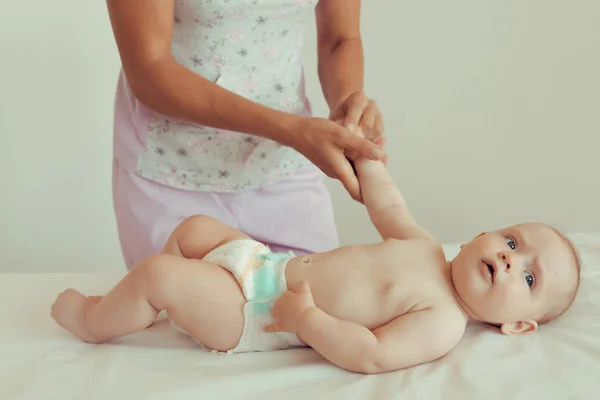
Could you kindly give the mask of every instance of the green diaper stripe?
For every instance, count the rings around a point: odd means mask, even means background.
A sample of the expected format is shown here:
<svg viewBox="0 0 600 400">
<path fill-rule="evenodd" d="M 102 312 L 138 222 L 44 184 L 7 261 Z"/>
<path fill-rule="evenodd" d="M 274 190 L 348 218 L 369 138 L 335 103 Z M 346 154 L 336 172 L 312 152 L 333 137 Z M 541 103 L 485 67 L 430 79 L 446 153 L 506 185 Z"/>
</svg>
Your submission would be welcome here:
<svg viewBox="0 0 600 400">
<path fill-rule="evenodd" d="M 254 288 L 254 293 L 251 301 L 255 302 L 254 307 L 255 314 L 269 314 L 274 301 L 268 301 L 280 293 L 280 287 L 279 264 L 287 259 L 291 256 L 286 253 L 268 253 L 255 256 L 262 260 L 262 264 L 256 271 L 253 278 Z"/>
</svg>

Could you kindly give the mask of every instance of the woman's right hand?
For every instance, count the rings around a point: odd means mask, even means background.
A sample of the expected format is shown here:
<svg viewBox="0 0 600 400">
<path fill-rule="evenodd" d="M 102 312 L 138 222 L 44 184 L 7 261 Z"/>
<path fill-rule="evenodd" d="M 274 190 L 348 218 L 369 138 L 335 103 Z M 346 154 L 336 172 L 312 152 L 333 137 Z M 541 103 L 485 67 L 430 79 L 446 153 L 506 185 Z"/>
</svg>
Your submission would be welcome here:
<svg viewBox="0 0 600 400">
<path fill-rule="evenodd" d="M 347 128 L 337 123 L 327 119 L 312 117 L 302 117 L 288 137 L 290 146 L 302 154 L 331 178 L 339 180 L 354 200 L 361 201 L 359 182 L 347 157 L 350 154 L 375 160 L 385 160 L 385 153 L 377 144 L 352 132 Z"/>
</svg>

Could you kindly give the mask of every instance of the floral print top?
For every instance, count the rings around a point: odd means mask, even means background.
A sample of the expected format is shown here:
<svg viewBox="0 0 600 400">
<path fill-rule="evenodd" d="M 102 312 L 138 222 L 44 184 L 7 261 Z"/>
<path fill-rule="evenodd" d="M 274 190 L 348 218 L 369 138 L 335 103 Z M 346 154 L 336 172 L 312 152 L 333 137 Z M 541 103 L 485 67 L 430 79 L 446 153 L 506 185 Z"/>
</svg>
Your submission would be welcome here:
<svg viewBox="0 0 600 400">
<path fill-rule="evenodd" d="M 305 94 L 303 69 L 301 56 L 304 21 L 313 14 L 317 0 L 176 0 L 172 50 L 176 60 L 190 70 L 235 93 L 253 101 L 278 110 L 305 115 L 310 115 L 310 106 Z M 137 160 L 136 172 L 147 179 L 184 190 L 230 192 L 260 188 L 309 164 L 308 160 L 293 149 L 260 137 L 176 121 L 154 112 L 145 133 L 145 148 Z"/>
</svg>

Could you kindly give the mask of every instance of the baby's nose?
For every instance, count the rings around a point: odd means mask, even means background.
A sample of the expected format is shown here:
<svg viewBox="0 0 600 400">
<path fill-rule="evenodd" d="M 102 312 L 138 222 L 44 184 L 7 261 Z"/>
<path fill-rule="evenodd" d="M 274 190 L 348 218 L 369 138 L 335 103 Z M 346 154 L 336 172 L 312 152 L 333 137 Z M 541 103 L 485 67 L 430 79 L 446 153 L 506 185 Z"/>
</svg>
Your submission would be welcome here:
<svg viewBox="0 0 600 400">
<path fill-rule="evenodd" d="M 502 252 L 498 254 L 499 257 L 502 261 L 506 269 L 506 272 L 509 272 L 514 265 L 513 260 L 511 255 L 503 252 Z"/>
</svg>

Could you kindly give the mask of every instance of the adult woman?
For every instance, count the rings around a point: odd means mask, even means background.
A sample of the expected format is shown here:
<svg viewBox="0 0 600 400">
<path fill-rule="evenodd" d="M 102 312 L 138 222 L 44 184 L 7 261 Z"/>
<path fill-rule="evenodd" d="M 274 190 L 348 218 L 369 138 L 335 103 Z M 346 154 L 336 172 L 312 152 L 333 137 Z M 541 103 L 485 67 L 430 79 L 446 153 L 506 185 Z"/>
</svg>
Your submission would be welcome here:
<svg viewBox="0 0 600 400">
<path fill-rule="evenodd" d="M 238 228 L 277 251 L 291 249 L 299 253 L 326 251 L 338 245 L 330 198 L 322 182 L 322 172 L 341 181 L 354 199 L 360 199 L 358 183 L 344 152 L 356 152 L 372 158 L 383 158 L 383 152 L 374 142 L 360 138 L 341 125 L 330 120 L 311 117 L 310 105 L 305 96 L 301 52 L 303 25 L 308 10 L 315 8 L 318 30 L 319 76 L 325 97 L 332 111 L 331 119 L 355 126 L 360 125 L 371 139 L 379 137 L 383 129 L 378 109 L 363 93 L 362 47 L 359 31 L 360 0 L 292 0 L 254 0 L 107 0 L 110 18 L 123 66 L 115 103 L 113 194 L 121 244 L 128 269 L 144 258 L 159 251 L 169 233 L 182 219 L 197 213 L 206 214 Z"/>
</svg>

